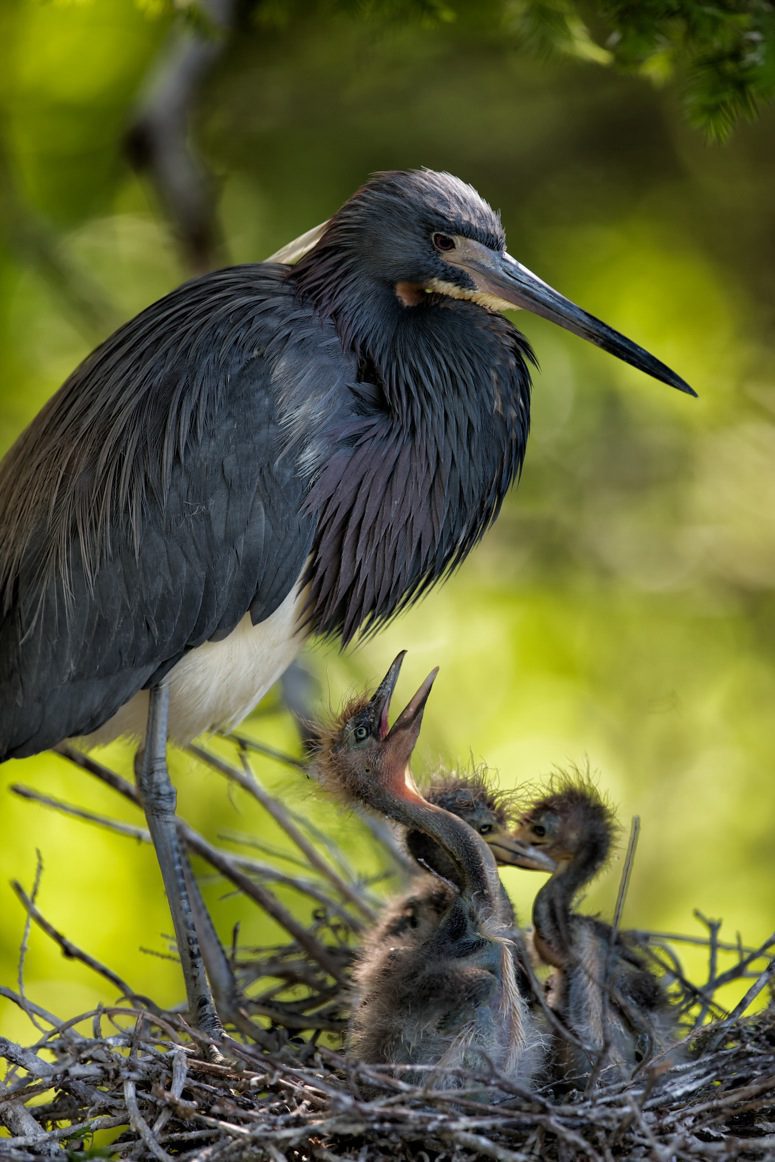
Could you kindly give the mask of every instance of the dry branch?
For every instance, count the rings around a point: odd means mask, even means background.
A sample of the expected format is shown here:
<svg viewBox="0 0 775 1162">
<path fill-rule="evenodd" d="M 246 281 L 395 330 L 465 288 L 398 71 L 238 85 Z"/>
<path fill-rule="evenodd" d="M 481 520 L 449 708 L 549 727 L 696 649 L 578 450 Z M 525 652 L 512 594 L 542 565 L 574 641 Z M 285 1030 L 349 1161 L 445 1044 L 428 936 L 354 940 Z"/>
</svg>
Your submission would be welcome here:
<svg viewBox="0 0 775 1162">
<path fill-rule="evenodd" d="M 227 955 L 243 1018 L 232 1030 L 224 1065 L 207 1060 L 207 1045 L 178 1013 L 161 1013 L 140 998 L 62 1020 L 38 1006 L 22 991 L 0 990 L 36 1022 L 37 1038 L 29 1047 L 0 1040 L 6 1071 L 0 1098 L 0 1121 L 10 1136 L 0 1139 L 0 1159 L 19 1162 L 46 1157 L 77 1157 L 97 1145 L 115 1159 L 187 1159 L 202 1162 L 314 1162 L 341 1159 L 400 1162 L 405 1159 L 575 1162 L 579 1159 L 765 1160 L 775 1152 L 775 1012 L 772 1005 L 752 1016 L 749 1006 L 772 986 L 775 936 L 758 948 L 720 939 L 720 925 L 704 918 L 707 971 L 701 985 L 691 981 L 680 959 L 681 942 L 701 940 L 640 932 L 628 933 L 665 971 L 688 1038 L 682 1060 L 649 1063 L 634 1079 L 559 1098 L 548 1088 L 535 1094 L 497 1083 L 510 1097 L 497 1105 L 481 1104 L 482 1087 L 490 1078 L 470 1076 L 453 1091 L 426 1085 L 409 1083 L 408 1070 L 353 1066 L 341 1050 L 349 1002 L 347 983 L 355 936 L 374 911 L 374 899 L 339 850 L 314 848 L 313 831 L 270 796 L 251 771 L 201 751 L 198 756 L 258 798 L 306 860 L 298 875 L 298 890 L 316 905 L 312 920 L 298 940 L 300 920 L 269 904 L 291 941 L 270 949 L 233 948 Z M 189 846 L 252 903 L 264 908 L 271 893 L 257 882 L 267 864 L 211 845 L 182 821 L 181 834 Z M 19 886 L 16 890 L 29 915 L 67 954 L 94 968 L 124 995 L 132 992 L 120 976 L 65 938 Z M 67 750 L 65 756 L 134 802 L 132 785 L 91 759 Z M 132 836 L 143 830 L 34 795 L 40 803 Z M 749 985 L 731 1015 L 719 1003 L 718 990 L 732 980 Z"/>
</svg>

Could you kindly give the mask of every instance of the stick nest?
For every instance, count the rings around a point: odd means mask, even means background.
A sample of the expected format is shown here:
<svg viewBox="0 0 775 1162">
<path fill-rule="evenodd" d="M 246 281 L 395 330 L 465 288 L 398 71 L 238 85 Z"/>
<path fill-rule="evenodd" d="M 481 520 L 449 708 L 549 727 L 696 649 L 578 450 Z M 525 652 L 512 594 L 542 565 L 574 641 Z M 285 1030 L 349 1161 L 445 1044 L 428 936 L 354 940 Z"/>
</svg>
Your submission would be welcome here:
<svg viewBox="0 0 775 1162">
<path fill-rule="evenodd" d="M 453 1091 L 403 1081 L 400 1071 L 352 1065 L 342 1050 L 350 1000 L 347 983 L 359 934 L 378 912 L 379 899 L 349 867 L 346 856 L 262 787 L 244 749 L 237 765 L 197 748 L 197 757 L 252 794 L 285 830 L 305 861 L 304 873 L 268 871 L 265 863 L 212 846 L 181 821 L 180 832 L 188 847 L 284 926 L 292 940 L 273 949 L 236 948 L 224 959 L 230 1034 L 220 1056 L 177 1012 L 160 1012 L 151 999 L 134 997 L 117 974 L 73 945 L 37 911 L 35 896 L 14 885 L 32 923 L 42 926 L 68 956 L 77 958 L 111 981 L 124 1001 L 64 1020 L 39 1007 L 22 992 L 0 989 L 26 1013 L 40 1034 L 31 1046 L 0 1040 L 5 1076 L 0 1086 L 0 1162 L 24 1162 L 39 1158 L 182 1159 L 212 1162 L 357 1159 L 378 1162 L 495 1159 L 499 1162 L 600 1160 L 769 1159 L 775 1157 L 775 1005 L 751 1014 L 751 1006 L 767 997 L 775 974 L 775 936 L 757 950 L 721 942 L 717 923 L 705 920 L 708 974 L 702 985 L 687 980 L 678 951 L 683 939 L 639 932 L 630 934 L 666 975 L 686 1034 L 680 1063 L 650 1062 L 628 1084 L 611 1084 L 557 1098 L 550 1090 L 533 1094 L 516 1088 L 498 1105 L 481 1104 L 482 1076 L 467 1078 Z M 302 925 L 272 891 L 272 877 L 312 900 L 312 923 Z M 66 747 L 62 754 L 132 800 L 134 788 L 114 772 Z M 716 993 L 732 981 L 743 982 L 745 996 L 730 1014 L 720 1007 Z M 48 805 L 144 839 L 146 833 L 45 799 Z M 373 825 L 398 865 L 402 860 L 389 835 Z M 42 796 L 18 786 L 16 792 L 40 800 Z"/>
</svg>

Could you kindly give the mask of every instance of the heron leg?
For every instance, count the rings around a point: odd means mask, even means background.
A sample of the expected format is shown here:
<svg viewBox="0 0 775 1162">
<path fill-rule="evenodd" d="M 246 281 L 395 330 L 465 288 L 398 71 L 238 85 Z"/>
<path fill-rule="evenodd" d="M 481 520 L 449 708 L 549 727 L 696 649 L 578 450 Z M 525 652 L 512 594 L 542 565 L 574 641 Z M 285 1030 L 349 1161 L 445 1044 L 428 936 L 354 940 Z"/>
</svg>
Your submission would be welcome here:
<svg viewBox="0 0 775 1162">
<path fill-rule="evenodd" d="M 163 684 L 150 688 L 148 723 L 145 744 L 136 772 L 138 789 L 159 864 L 172 916 L 175 934 L 185 981 L 190 1015 L 197 1028 L 218 1042 L 223 1036 L 223 1028 L 215 1007 L 200 948 L 186 873 L 187 861 L 178 836 L 175 817 L 176 793 L 169 777 L 166 758 L 169 688 Z"/>
<path fill-rule="evenodd" d="M 187 864 L 189 892 L 197 931 L 208 980 L 211 986 L 217 1011 L 222 1020 L 232 1025 L 248 1037 L 250 1041 L 269 1049 L 277 1049 L 277 1038 L 252 1019 L 244 1007 L 243 998 L 232 966 L 213 924 L 211 916 L 202 896 L 198 883 Z"/>
</svg>

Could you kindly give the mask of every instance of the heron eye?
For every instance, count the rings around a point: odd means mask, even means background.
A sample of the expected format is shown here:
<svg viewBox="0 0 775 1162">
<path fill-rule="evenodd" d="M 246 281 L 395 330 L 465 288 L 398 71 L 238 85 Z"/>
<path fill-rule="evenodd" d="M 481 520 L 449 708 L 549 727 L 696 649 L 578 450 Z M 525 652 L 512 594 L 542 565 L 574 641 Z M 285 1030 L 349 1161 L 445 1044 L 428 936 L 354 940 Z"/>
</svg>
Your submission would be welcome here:
<svg viewBox="0 0 775 1162">
<path fill-rule="evenodd" d="M 437 232 L 432 235 L 432 242 L 438 251 L 446 252 L 455 249 L 455 240 L 447 234 Z"/>
<path fill-rule="evenodd" d="M 541 824 L 535 824 L 532 828 L 534 835 L 538 838 L 542 838 L 546 836 L 547 830 L 545 826 Z"/>
<path fill-rule="evenodd" d="M 363 724 L 355 727 L 353 733 L 353 737 L 356 742 L 363 742 L 368 738 L 369 732 L 367 728 Z"/>
<path fill-rule="evenodd" d="M 479 828 L 479 833 L 482 835 L 486 835 L 492 832 L 494 826 L 490 823 L 483 823 Z"/>
</svg>

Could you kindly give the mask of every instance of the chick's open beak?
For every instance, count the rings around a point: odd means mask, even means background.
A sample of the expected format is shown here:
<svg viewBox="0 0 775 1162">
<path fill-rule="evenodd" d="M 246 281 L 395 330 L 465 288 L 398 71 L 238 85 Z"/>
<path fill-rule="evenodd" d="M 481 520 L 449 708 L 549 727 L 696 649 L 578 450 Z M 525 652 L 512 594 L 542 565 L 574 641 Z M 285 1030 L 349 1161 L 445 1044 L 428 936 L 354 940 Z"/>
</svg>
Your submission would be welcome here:
<svg viewBox="0 0 775 1162">
<path fill-rule="evenodd" d="M 420 733 L 425 706 L 438 671 L 438 666 L 428 676 L 395 721 L 386 738 L 386 745 L 395 763 L 408 763 Z"/>
<path fill-rule="evenodd" d="M 389 713 L 392 696 L 399 677 L 406 651 L 401 651 L 392 662 L 388 671 L 370 700 L 369 705 L 373 719 L 378 725 L 378 733 L 380 740 L 384 740 L 388 735 L 389 727 Z"/>
<path fill-rule="evenodd" d="M 387 761 L 397 767 L 407 765 L 420 733 L 425 706 L 438 671 L 438 667 L 432 671 L 396 719 L 392 727 L 388 726 L 390 705 L 406 652 L 402 651 L 396 657 L 369 703 L 374 720 L 378 723 L 378 736 L 383 743 Z"/>
</svg>

